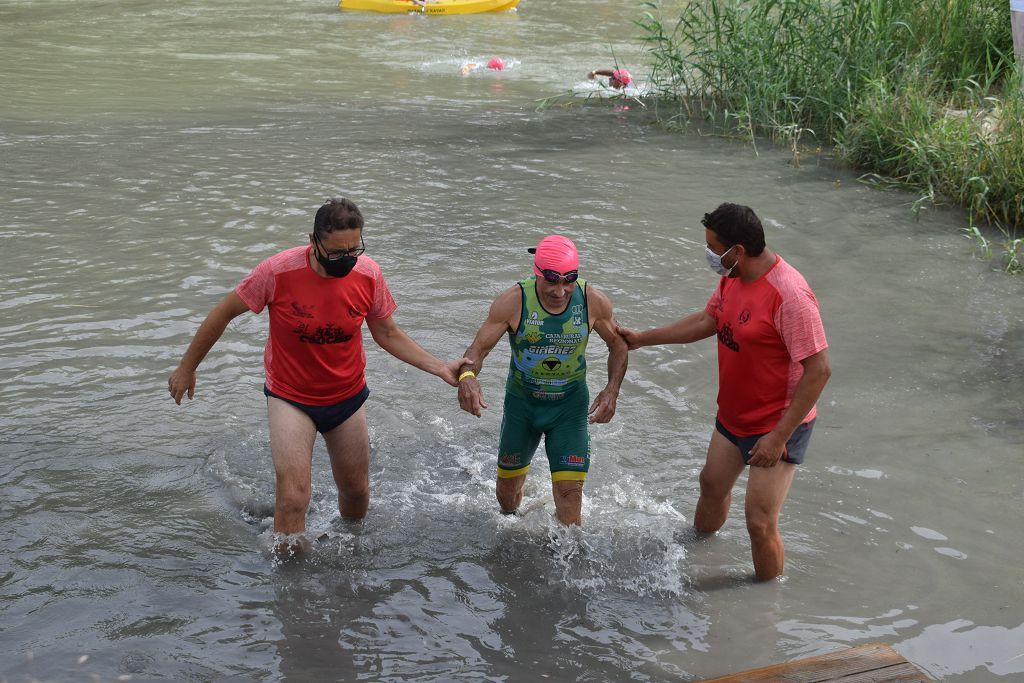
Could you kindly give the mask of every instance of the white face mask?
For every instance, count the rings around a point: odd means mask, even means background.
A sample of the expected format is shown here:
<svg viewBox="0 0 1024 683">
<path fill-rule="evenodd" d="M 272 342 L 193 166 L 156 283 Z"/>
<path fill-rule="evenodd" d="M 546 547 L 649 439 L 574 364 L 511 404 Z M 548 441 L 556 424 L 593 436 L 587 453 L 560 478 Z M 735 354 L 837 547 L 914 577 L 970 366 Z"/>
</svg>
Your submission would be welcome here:
<svg viewBox="0 0 1024 683">
<path fill-rule="evenodd" d="M 723 257 L 737 245 L 735 245 L 728 249 L 721 255 L 715 254 L 709 247 L 705 246 L 705 252 L 706 258 L 711 269 L 719 275 L 727 278 L 736 266 L 736 262 L 731 268 L 726 269 L 722 263 Z"/>
</svg>

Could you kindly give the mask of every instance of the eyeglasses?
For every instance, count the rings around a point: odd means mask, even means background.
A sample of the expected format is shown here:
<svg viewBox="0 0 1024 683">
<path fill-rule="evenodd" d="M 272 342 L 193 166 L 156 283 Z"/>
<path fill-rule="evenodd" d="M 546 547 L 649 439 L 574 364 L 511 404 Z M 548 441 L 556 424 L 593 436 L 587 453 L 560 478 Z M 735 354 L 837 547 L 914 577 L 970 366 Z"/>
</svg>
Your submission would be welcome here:
<svg viewBox="0 0 1024 683">
<path fill-rule="evenodd" d="M 541 271 L 545 280 L 550 283 L 557 283 L 561 280 L 563 280 L 567 283 L 572 283 L 578 280 L 578 271 L 574 269 L 563 274 L 553 270 L 545 269 Z"/>
<path fill-rule="evenodd" d="M 318 235 L 314 234 L 314 239 L 319 247 L 324 253 L 329 261 L 341 260 L 347 256 L 357 257 L 365 253 L 365 245 L 360 234 L 360 247 L 338 251 L 328 251 L 324 246 Z"/>
</svg>

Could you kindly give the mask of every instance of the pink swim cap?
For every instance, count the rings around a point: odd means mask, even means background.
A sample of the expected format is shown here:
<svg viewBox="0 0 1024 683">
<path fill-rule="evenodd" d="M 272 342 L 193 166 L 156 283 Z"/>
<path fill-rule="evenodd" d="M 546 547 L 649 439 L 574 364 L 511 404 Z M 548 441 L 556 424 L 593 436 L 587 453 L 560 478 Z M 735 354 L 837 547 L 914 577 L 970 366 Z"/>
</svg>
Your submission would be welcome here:
<svg viewBox="0 0 1024 683">
<path fill-rule="evenodd" d="M 494 57 L 489 60 L 487 64 L 487 68 L 500 71 L 504 69 L 505 65 L 503 61 L 500 57 Z"/>
<path fill-rule="evenodd" d="M 572 241 L 562 235 L 550 235 L 541 240 L 537 247 L 528 249 L 529 252 L 535 254 L 533 270 L 537 276 L 542 276 L 542 270 L 552 270 L 564 275 L 567 272 L 578 269 L 579 261 L 577 249 Z"/>
<path fill-rule="evenodd" d="M 629 71 L 625 69 L 615 69 L 612 74 L 612 78 L 619 81 L 624 87 L 632 83 L 632 79 L 631 75 Z"/>
</svg>

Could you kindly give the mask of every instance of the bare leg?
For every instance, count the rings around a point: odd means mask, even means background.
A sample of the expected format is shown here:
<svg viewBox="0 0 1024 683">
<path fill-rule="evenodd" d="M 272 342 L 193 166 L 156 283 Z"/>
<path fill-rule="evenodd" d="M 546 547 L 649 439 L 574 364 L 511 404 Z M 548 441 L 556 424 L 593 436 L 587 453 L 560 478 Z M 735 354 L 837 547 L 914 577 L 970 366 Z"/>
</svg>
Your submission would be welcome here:
<svg viewBox="0 0 1024 683">
<path fill-rule="evenodd" d="M 552 490 L 556 511 L 556 516 L 561 523 L 566 526 L 582 524 L 581 513 L 583 494 L 583 481 L 562 480 L 564 481 L 552 481 Z"/>
<path fill-rule="evenodd" d="M 754 566 L 757 579 L 761 581 L 770 580 L 782 574 L 784 565 L 784 545 L 777 527 L 780 513 L 795 475 L 796 467 L 788 463 L 780 462 L 774 468 L 751 467 L 747 487 L 745 506 L 746 522 L 751 541 Z"/>
<path fill-rule="evenodd" d="M 275 397 L 268 397 L 268 413 L 272 455 L 276 477 L 274 528 L 276 532 L 287 534 L 299 533 L 305 530 L 305 517 L 311 494 L 311 480 L 312 452 L 316 431 L 311 419 L 297 408 Z M 282 543 L 277 552 L 285 553 L 298 549 Z"/>
<path fill-rule="evenodd" d="M 496 496 L 503 514 L 513 514 L 519 507 L 523 498 L 523 491 L 526 478 L 525 474 L 509 478 L 498 477 L 496 484 Z"/>
<path fill-rule="evenodd" d="M 698 531 L 708 533 L 719 530 L 726 521 L 731 503 L 731 490 L 745 467 L 738 448 L 715 429 L 710 441 L 705 465 L 700 474 L 700 495 L 694 516 L 694 526 Z"/>
<path fill-rule="evenodd" d="M 333 474 L 338 490 L 338 504 L 341 517 L 354 520 L 362 519 L 366 515 L 369 502 L 369 482 L 368 478 L 369 452 L 368 427 L 364 408 L 360 409 L 340 425 L 324 434 Z"/>
</svg>

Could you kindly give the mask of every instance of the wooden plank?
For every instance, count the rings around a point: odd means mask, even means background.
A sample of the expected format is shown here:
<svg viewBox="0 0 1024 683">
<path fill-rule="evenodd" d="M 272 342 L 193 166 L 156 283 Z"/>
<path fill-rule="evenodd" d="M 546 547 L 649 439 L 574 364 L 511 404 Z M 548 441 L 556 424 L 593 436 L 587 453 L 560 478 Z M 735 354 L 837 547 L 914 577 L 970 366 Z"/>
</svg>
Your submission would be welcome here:
<svg viewBox="0 0 1024 683">
<path fill-rule="evenodd" d="M 868 672 L 859 673 L 834 679 L 828 679 L 829 683 L 918 683 L 932 680 L 908 661 L 903 663 Z"/>
<path fill-rule="evenodd" d="M 821 683 L 828 682 L 851 683 L 867 683 L 926 682 L 931 680 L 888 645 L 877 643 L 838 651 L 787 663 L 774 665 L 706 680 L 705 683 Z"/>
</svg>

